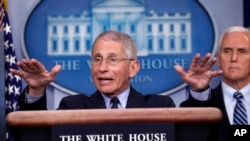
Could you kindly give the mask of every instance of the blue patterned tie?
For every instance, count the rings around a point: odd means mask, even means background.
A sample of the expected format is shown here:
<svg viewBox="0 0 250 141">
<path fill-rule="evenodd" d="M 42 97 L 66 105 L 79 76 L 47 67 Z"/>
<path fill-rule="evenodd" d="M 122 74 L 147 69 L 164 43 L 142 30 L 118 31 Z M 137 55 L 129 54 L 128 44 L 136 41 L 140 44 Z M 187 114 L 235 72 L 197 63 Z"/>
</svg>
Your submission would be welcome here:
<svg viewBox="0 0 250 141">
<path fill-rule="evenodd" d="M 233 124 L 236 125 L 246 125 L 248 124 L 247 119 L 247 114 L 243 101 L 242 103 L 243 97 L 242 93 L 238 92 L 235 92 L 234 95 L 234 97 L 237 101 L 234 112 Z"/>
</svg>

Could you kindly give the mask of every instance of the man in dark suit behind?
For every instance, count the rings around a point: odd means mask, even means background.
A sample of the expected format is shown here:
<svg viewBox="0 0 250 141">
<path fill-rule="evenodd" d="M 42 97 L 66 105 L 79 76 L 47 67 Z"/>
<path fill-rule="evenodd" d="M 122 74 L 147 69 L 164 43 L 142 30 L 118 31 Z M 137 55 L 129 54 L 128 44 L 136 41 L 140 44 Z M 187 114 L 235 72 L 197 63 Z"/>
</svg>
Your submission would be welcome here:
<svg viewBox="0 0 250 141">
<path fill-rule="evenodd" d="M 234 114 L 235 106 L 237 101 L 234 97 L 234 92 L 239 92 L 243 94 L 242 102 L 245 107 L 247 114 L 246 125 L 250 125 L 250 60 L 250 31 L 244 27 L 234 26 L 229 28 L 223 33 L 220 41 L 220 45 L 217 54 L 217 61 L 220 68 L 223 71 L 222 76 L 222 80 L 219 86 L 209 92 L 202 92 L 204 91 L 208 91 L 209 80 L 213 78 L 210 74 L 209 70 L 196 70 L 198 74 L 199 71 L 205 74 L 204 72 L 209 72 L 204 77 L 208 78 L 202 80 L 207 80 L 200 84 L 200 86 L 194 86 L 190 85 L 191 89 L 189 99 L 181 103 L 181 107 L 206 107 L 210 106 L 217 107 L 222 111 L 223 117 L 220 123 L 209 127 L 210 132 L 209 133 L 208 140 L 215 141 L 226 141 L 230 140 L 230 125 L 236 125 Z M 191 74 L 185 72 L 180 66 L 176 66 L 176 70 L 180 73 L 184 81 L 190 81 L 185 78 Z M 207 64 L 207 61 L 203 62 Z M 198 83 L 192 83 L 195 85 Z M 200 88 L 197 90 L 196 88 Z M 191 82 L 188 83 L 191 84 Z"/>
</svg>

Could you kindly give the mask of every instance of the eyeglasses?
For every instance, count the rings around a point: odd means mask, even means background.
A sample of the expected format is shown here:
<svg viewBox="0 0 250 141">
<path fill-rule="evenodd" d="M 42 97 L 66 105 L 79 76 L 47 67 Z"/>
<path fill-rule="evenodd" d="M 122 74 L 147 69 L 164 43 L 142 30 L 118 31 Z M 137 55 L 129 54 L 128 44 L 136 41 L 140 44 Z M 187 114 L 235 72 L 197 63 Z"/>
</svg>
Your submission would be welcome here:
<svg viewBox="0 0 250 141">
<path fill-rule="evenodd" d="M 127 60 L 133 60 L 135 59 L 121 58 L 113 57 L 109 57 L 105 59 L 101 57 L 93 57 L 95 58 L 91 58 L 91 61 L 92 65 L 100 65 L 101 64 L 103 60 L 107 60 L 105 61 L 110 65 L 116 65 L 122 61 Z"/>
</svg>

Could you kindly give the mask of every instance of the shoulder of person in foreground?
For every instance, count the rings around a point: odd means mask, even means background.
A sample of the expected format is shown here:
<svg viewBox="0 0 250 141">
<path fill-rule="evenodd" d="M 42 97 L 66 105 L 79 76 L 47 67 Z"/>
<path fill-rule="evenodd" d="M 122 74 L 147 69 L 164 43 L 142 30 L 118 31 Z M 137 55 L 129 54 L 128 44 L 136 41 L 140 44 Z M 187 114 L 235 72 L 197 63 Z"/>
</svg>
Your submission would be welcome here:
<svg viewBox="0 0 250 141">
<path fill-rule="evenodd" d="M 90 97 L 86 94 L 75 94 L 77 95 L 72 95 L 64 97 L 62 99 L 60 102 L 58 109 L 83 109 L 84 107 L 84 102 L 86 102 L 89 98 Z"/>
<path fill-rule="evenodd" d="M 145 101 L 147 101 L 148 105 L 154 105 L 156 107 L 174 107 L 176 106 L 173 100 L 170 96 L 161 95 L 157 94 L 149 94 L 144 96 Z"/>
</svg>

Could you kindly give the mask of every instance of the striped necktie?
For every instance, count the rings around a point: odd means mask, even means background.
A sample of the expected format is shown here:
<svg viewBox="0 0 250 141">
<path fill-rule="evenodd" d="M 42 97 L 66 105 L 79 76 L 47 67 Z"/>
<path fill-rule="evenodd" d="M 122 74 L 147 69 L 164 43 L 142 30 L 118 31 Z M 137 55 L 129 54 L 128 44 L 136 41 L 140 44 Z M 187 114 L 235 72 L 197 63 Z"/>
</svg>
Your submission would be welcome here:
<svg viewBox="0 0 250 141">
<path fill-rule="evenodd" d="M 243 97 L 242 93 L 238 92 L 235 92 L 234 95 L 234 97 L 237 101 L 234 112 L 233 124 L 236 125 L 246 125 L 248 124 L 247 119 L 247 114 L 245 106 L 243 102 L 242 103 Z"/>
<path fill-rule="evenodd" d="M 111 105 L 112 103 L 111 109 L 118 109 L 118 107 L 119 99 L 117 97 L 113 97 L 111 100 Z"/>
</svg>

